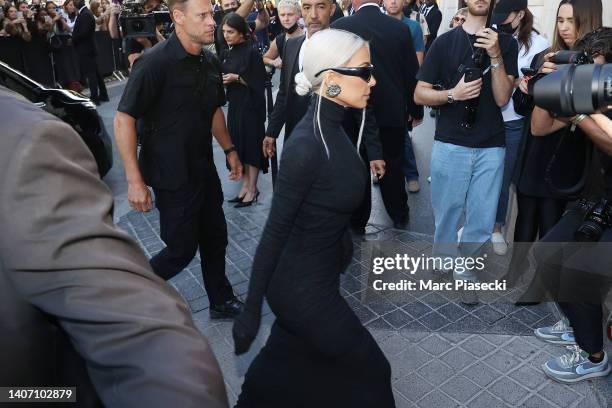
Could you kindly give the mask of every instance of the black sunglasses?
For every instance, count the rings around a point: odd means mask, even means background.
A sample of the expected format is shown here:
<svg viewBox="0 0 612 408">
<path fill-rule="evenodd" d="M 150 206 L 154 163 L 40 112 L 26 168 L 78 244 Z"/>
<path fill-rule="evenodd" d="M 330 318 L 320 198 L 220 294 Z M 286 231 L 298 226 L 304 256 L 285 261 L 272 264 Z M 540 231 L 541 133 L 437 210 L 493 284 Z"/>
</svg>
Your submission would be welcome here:
<svg viewBox="0 0 612 408">
<path fill-rule="evenodd" d="M 373 74 L 374 70 L 374 65 L 367 65 L 369 66 L 355 67 L 347 67 L 327 68 L 320 71 L 314 76 L 317 77 L 324 72 L 329 70 L 337 72 L 343 75 L 354 76 L 360 77 L 362 79 L 367 82 L 369 82 Z"/>
</svg>

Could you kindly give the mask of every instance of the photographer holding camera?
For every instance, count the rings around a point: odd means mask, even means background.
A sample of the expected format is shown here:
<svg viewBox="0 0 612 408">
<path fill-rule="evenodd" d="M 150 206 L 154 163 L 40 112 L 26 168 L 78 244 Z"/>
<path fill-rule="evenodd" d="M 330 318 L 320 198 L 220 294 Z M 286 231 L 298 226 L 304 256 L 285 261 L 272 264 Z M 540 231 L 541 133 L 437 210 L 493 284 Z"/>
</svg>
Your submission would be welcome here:
<svg viewBox="0 0 612 408">
<path fill-rule="evenodd" d="M 147 37 L 143 37 L 125 38 L 123 49 L 128 60 L 130 69 L 134 65 L 135 60 L 141 56 L 145 50 L 149 49 L 159 42 L 163 42 L 165 38 L 160 32 L 158 27 L 156 27 L 155 36 Z M 112 39 L 120 39 L 121 37 L 119 30 L 120 22 L 121 5 L 113 4 L 111 8 L 109 20 L 109 32 Z M 159 9 L 160 5 L 162 4 L 162 0 L 147 0 L 142 6 L 143 12 L 148 14 Z"/>
<path fill-rule="evenodd" d="M 535 335 L 540 339 L 555 344 L 568 346 L 570 353 L 547 361 L 543 366 L 544 373 L 557 381 L 571 383 L 608 375 L 611 370 L 606 353 L 603 348 L 601 296 L 609 289 L 609 267 L 612 261 L 608 247 L 612 239 L 612 149 L 612 132 L 607 132 L 597 123 L 608 124 L 611 114 L 578 114 L 571 117 L 555 116 L 568 113 L 562 105 L 555 115 L 537 106 L 532 117 L 532 133 L 536 136 L 545 136 L 567 126 L 580 130 L 588 139 L 586 149 L 592 153 L 584 168 L 586 181 L 577 195 L 580 199 L 571 206 L 561 219 L 541 240 L 535 252 L 538 263 L 537 277 L 548 285 L 549 293 L 558 300 L 565 317 L 554 326 L 535 329 Z M 575 54 L 569 61 L 575 61 L 575 55 L 584 56 L 596 64 L 612 63 L 612 28 L 600 28 L 579 39 L 574 47 L 581 54 Z M 542 73 L 551 73 L 561 69 L 557 63 L 560 59 L 558 55 L 548 55 L 542 69 Z M 577 75 L 557 82 L 572 81 L 574 103 L 584 85 L 577 82 Z M 538 95 L 543 88 L 537 82 L 533 89 L 537 105 L 548 99 Z M 593 89 L 589 81 L 588 100 L 599 100 L 598 95 L 590 96 Z M 566 97 L 558 84 L 557 101 Z M 566 243 L 562 245 L 551 246 L 550 243 Z M 598 78 L 593 78 L 592 83 L 598 84 Z M 597 93 L 606 91 L 595 88 Z M 548 166 L 554 166 L 554 159 Z M 585 242 L 589 244 L 568 244 Z"/>
<path fill-rule="evenodd" d="M 517 76 L 518 45 L 512 36 L 485 27 L 489 10 L 495 1 L 468 0 L 468 16 L 464 24 L 438 37 L 429 50 L 417 76 L 419 80 L 414 96 L 415 102 L 422 105 L 439 106 L 440 111 L 431 158 L 431 179 L 432 206 L 435 219 L 434 256 L 455 257 L 459 255 L 457 248 L 457 229 L 464 212 L 465 221 L 461 242 L 461 256 L 473 256 L 489 240 L 493 231 L 503 175 L 505 148 L 505 133 L 501 108 L 508 103 L 513 90 L 513 83 Z M 455 273 L 455 280 L 477 280 L 470 270 L 464 274 Z M 482 59 L 485 68 L 478 65 L 473 57 L 479 50 L 487 50 Z M 434 85 L 442 83 L 445 90 L 437 90 Z M 466 114 L 471 105 L 472 113 L 466 121 Z M 465 299 L 465 303 L 474 303 L 475 299 Z"/>
</svg>

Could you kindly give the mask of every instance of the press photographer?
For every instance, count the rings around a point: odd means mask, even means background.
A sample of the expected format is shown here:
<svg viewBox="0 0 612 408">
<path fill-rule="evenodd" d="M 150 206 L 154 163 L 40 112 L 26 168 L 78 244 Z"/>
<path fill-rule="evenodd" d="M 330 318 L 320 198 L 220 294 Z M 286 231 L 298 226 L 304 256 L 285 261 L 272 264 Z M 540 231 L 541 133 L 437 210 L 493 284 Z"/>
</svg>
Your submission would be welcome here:
<svg viewBox="0 0 612 408">
<path fill-rule="evenodd" d="M 517 69 L 518 51 L 517 42 L 509 35 L 497 32 L 491 28 L 483 28 L 490 17 L 489 7 L 492 1 L 467 0 L 468 16 L 464 24 L 438 37 L 429 50 L 417 77 L 419 81 L 415 93 L 415 101 L 419 104 L 441 107 L 431 158 L 431 172 L 432 204 L 435 221 L 434 254 L 442 257 L 459 255 L 457 247 L 457 230 L 463 214 L 465 218 L 460 250 L 462 256 L 473 256 L 490 237 L 493 231 L 503 174 L 505 150 L 505 133 L 501 109 L 509 100 L 512 93 L 514 80 L 518 75 Z M 456 274 L 455 278 L 459 280 L 473 280 L 477 278 L 471 274 Z M 475 109 L 470 117 L 471 123 L 466 122 L 465 114 L 471 106 Z M 434 89 L 435 84 L 444 84 L 444 90 Z M 475 299 L 466 299 L 466 303 L 473 303 Z M 485 196 L 492 199 L 483 200 Z"/>
<path fill-rule="evenodd" d="M 123 50 L 128 59 L 130 68 L 131 68 L 137 58 L 141 56 L 144 51 L 165 40 L 165 38 L 160 31 L 164 24 L 165 20 L 161 18 L 161 14 L 156 18 L 155 12 L 161 12 L 163 2 L 160 0 L 147 0 L 143 2 L 133 1 L 124 3 L 123 7 L 113 3 L 111 9 L 109 23 L 109 31 L 112 39 L 124 38 Z"/>
<path fill-rule="evenodd" d="M 553 326 L 536 329 L 535 336 L 552 343 L 569 345 L 571 350 L 569 354 L 547 361 L 543 366 L 544 372 L 557 381 L 570 383 L 608 375 L 611 369 L 603 346 L 602 323 L 602 300 L 610 287 L 609 267 L 612 263 L 609 244 L 612 240 L 612 135 L 598 124 L 609 125 L 610 113 L 603 116 L 592 111 L 608 106 L 598 106 L 598 101 L 610 103 L 612 84 L 610 65 L 600 65 L 612 62 L 612 28 L 599 28 L 577 41 L 573 48 L 577 53 L 548 54 L 540 72 L 548 75 L 531 85 L 536 105 L 531 122 L 533 136 L 547 136 L 565 127 L 584 138 L 582 148 L 573 147 L 573 157 L 569 156 L 563 162 L 559 153 L 563 151 L 567 139 L 561 138 L 556 152 L 548 166 L 547 181 L 551 189 L 560 195 L 578 199 L 551 230 L 537 244 L 535 252 L 538 261 L 537 278 L 543 282 L 549 295 L 558 300 L 565 317 Z M 582 163 L 583 168 L 574 186 L 559 188 L 558 168 L 566 167 L 567 161 Z M 545 110 L 542 106 L 550 109 L 552 97 L 557 99 L 552 105 L 554 112 Z M 573 64 L 585 62 L 599 64 L 578 66 Z M 569 109 L 588 106 L 592 108 L 589 113 L 584 109 Z"/>
</svg>

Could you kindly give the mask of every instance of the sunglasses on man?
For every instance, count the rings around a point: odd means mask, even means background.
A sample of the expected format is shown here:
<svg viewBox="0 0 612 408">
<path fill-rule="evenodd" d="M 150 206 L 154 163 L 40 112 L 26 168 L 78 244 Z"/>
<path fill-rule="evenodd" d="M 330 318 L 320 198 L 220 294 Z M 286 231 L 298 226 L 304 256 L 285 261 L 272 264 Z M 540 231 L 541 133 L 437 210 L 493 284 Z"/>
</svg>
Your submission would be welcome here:
<svg viewBox="0 0 612 408">
<path fill-rule="evenodd" d="M 324 72 L 330 70 L 339 73 L 343 75 L 351 76 L 355 76 L 360 78 L 367 82 L 370 81 L 373 74 L 374 69 L 374 65 L 366 65 L 368 66 L 354 67 L 347 67 L 327 68 L 320 71 L 314 76 L 317 77 Z"/>
</svg>

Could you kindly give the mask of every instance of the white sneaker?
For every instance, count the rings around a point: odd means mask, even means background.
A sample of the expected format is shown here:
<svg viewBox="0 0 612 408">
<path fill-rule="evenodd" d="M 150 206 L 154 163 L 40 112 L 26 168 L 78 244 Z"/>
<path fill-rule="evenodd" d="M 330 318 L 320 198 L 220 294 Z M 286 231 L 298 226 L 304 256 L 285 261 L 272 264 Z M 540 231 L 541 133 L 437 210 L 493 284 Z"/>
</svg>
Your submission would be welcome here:
<svg viewBox="0 0 612 408">
<path fill-rule="evenodd" d="M 494 232 L 491 237 L 491 241 L 494 253 L 498 255 L 502 256 L 506 255 L 508 248 L 508 246 L 506 242 L 502 233 L 500 232 Z"/>
</svg>

